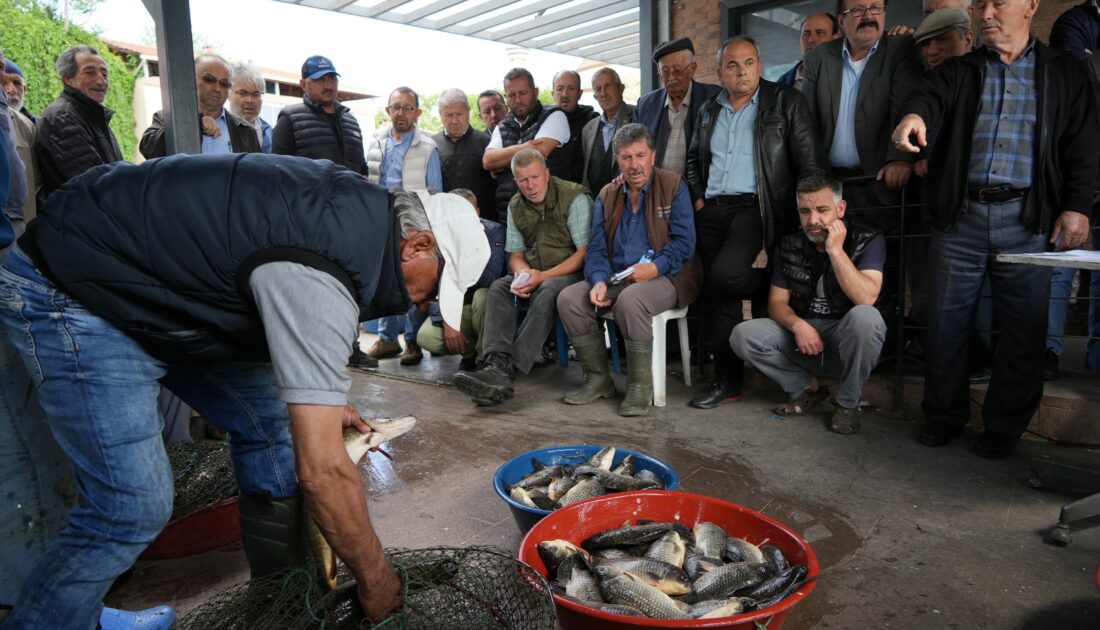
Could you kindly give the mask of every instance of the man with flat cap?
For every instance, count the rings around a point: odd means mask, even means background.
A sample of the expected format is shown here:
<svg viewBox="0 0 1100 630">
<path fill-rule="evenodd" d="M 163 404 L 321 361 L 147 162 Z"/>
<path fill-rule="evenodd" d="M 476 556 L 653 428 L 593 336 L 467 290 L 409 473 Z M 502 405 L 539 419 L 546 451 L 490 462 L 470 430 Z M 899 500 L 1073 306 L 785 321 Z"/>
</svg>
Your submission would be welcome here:
<svg viewBox="0 0 1100 630">
<path fill-rule="evenodd" d="M 929 13 L 920 24 L 914 34 L 914 41 L 920 49 L 922 58 L 930 72 L 948 58 L 962 56 L 971 50 L 974 38 L 969 15 L 960 9 L 946 8 Z"/>
<path fill-rule="evenodd" d="M 721 90 L 720 86 L 694 82 L 694 76 L 697 68 L 693 43 L 690 38 L 682 38 L 659 45 L 653 53 L 653 61 L 657 64 L 664 87 L 642 96 L 636 106 L 635 121 L 647 126 L 656 140 L 656 167 L 684 175 L 688 150 L 698 110 L 716 97 Z"/>
</svg>

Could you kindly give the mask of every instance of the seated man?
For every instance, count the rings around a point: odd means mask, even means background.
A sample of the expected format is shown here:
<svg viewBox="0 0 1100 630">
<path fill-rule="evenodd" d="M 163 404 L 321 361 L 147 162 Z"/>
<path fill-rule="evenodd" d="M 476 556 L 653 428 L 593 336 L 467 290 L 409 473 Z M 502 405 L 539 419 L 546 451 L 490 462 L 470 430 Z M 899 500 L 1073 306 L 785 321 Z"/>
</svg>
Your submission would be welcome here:
<svg viewBox="0 0 1100 630">
<path fill-rule="evenodd" d="M 554 325 L 556 299 L 563 288 L 580 281 L 591 225 L 593 203 L 582 186 L 552 176 L 543 156 L 536 148 L 524 148 L 512 156 L 511 169 L 518 191 L 508 203 L 505 251 L 509 253 L 509 274 L 492 283 L 487 299 L 483 345 L 485 356 L 483 364 L 477 371 L 458 371 L 453 383 L 480 405 L 495 405 L 513 397 L 512 377 L 515 371 L 529 373 Z M 527 303 L 526 315 L 518 323 L 520 299 Z"/>
<path fill-rule="evenodd" d="M 878 359 L 887 329 L 881 315 L 874 306 L 882 286 L 886 252 L 884 235 L 843 216 L 846 209 L 840 181 L 828 175 L 820 174 L 803 178 L 797 186 L 798 210 L 803 233 L 787 235 L 781 240 L 776 256 L 768 305 L 769 318 L 749 320 L 734 329 L 729 342 L 737 355 L 779 384 L 790 397 L 790 401 L 774 411 L 781 416 L 803 416 L 829 395 L 827 389 L 817 383 L 816 375 L 840 376 L 841 380 L 829 429 L 837 433 L 850 434 L 860 430 L 859 405 L 862 387 Z"/>
<path fill-rule="evenodd" d="M 503 275 L 505 259 L 505 227 L 497 222 L 480 218 L 480 209 L 473 191 L 463 188 L 456 188 L 449 192 L 467 199 L 477 213 L 492 253 L 476 282 L 465 292 L 461 314 L 461 327 L 457 330 L 445 322 L 438 302 L 433 302 L 429 307 L 429 319 L 422 324 L 417 333 L 416 340 L 419 347 L 435 356 L 458 354 L 463 355 L 459 367 L 463 370 L 475 370 L 479 359 L 483 357 L 483 336 L 486 300 L 489 286 Z M 461 274 L 468 277 L 464 269 Z"/>
<path fill-rule="evenodd" d="M 618 411 L 622 417 L 641 416 L 647 412 L 653 395 L 651 365 L 653 315 L 691 303 L 697 295 L 702 274 L 700 262 L 694 257 L 695 239 L 694 214 L 688 188 L 680 176 L 672 172 L 654 169 L 655 153 L 653 137 L 646 126 L 633 122 L 622 127 L 613 138 L 611 147 L 625 184 L 604 186 L 597 199 L 584 269 L 586 279 L 565 289 L 558 297 L 558 311 L 584 371 L 584 385 L 564 397 L 566 404 L 587 404 L 601 398 L 614 396 L 616 392 L 608 367 L 607 350 L 598 316 L 610 308 L 625 340 L 628 368 L 626 396 Z M 612 276 L 632 267 L 633 272 L 619 283 L 612 280 Z"/>
</svg>

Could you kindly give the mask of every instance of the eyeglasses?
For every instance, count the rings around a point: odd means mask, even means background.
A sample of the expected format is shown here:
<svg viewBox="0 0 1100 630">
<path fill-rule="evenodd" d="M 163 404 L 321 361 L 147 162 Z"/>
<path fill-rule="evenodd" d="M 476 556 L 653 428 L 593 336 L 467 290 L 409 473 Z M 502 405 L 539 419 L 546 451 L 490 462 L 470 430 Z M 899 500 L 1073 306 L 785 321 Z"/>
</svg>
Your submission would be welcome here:
<svg viewBox="0 0 1100 630">
<path fill-rule="evenodd" d="M 262 97 L 262 93 L 258 91 L 237 90 L 235 93 L 239 98 L 249 98 L 258 99 Z"/>
<path fill-rule="evenodd" d="M 216 84 L 225 89 L 228 90 L 231 88 L 231 82 L 227 79 L 220 80 L 212 75 L 206 74 L 201 77 L 201 79 L 205 84 L 212 85 Z"/>
<path fill-rule="evenodd" d="M 684 76 L 694 64 L 690 64 L 686 66 L 659 66 L 659 71 L 662 76 Z"/>
<path fill-rule="evenodd" d="M 415 106 L 409 105 L 391 105 L 387 108 L 395 112 L 399 112 L 409 113 L 417 109 Z"/>
<path fill-rule="evenodd" d="M 868 7 L 855 7 L 841 12 L 841 16 L 849 16 L 859 18 L 863 17 L 865 15 L 870 15 L 875 16 L 883 14 L 885 10 L 885 5 L 874 4 Z"/>
</svg>

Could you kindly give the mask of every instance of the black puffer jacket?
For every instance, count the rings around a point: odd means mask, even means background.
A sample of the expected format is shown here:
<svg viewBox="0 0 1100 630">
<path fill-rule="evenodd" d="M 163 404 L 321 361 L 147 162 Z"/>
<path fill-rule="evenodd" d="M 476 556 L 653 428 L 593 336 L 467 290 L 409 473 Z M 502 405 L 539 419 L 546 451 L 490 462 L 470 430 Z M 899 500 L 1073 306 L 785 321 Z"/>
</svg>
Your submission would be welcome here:
<svg viewBox="0 0 1100 630">
<path fill-rule="evenodd" d="M 280 111 L 272 135 L 272 153 L 319 159 L 326 159 L 365 176 L 368 172 L 364 151 L 363 135 L 357 121 L 348 108 L 339 102 L 335 102 L 335 113 L 327 114 L 321 106 L 312 102 L 308 96 L 303 96 L 303 103 L 289 106 Z"/>
<path fill-rule="evenodd" d="M 757 192 L 760 200 L 766 243 L 769 250 L 785 235 L 795 230 L 797 223 L 795 190 L 799 179 L 822 167 L 825 163 L 814 125 L 804 96 L 795 88 L 762 80 L 759 87 L 757 117 L 754 125 L 756 150 Z M 703 199 L 708 184 L 714 123 L 723 105 L 712 98 L 700 108 L 687 158 L 685 177 L 694 200 Z M 718 98 L 727 98 L 724 90 Z"/>
<path fill-rule="evenodd" d="M 123 157 L 117 141 L 109 127 L 109 123 L 114 113 L 72 87 L 65 86 L 61 95 L 45 109 L 38 121 L 34 151 L 40 185 L 40 197 L 44 198 L 70 179 L 98 165 L 122 161 Z"/>
</svg>

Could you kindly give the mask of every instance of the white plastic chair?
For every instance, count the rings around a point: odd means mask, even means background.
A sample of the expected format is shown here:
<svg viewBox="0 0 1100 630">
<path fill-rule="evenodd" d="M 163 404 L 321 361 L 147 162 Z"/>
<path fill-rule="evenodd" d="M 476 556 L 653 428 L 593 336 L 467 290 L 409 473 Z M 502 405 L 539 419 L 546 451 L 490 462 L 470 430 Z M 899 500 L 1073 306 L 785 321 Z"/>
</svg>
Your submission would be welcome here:
<svg viewBox="0 0 1100 630">
<path fill-rule="evenodd" d="M 651 364 L 651 369 L 653 376 L 653 404 L 657 407 L 664 407 L 666 403 L 666 367 L 667 321 L 677 320 L 681 355 L 685 385 L 691 387 L 691 354 L 688 333 L 688 324 L 686 318 L 688 307 L 668 310 L 657 314 L 652 317 L 653 342 Z M 612 312 L 608 311 L 600 317 L 607 321 L 607 329 L 611 354 L 612 368 L 615 373 L 622 373 L 617 340 L 617 332 Z"/>
</svg>

